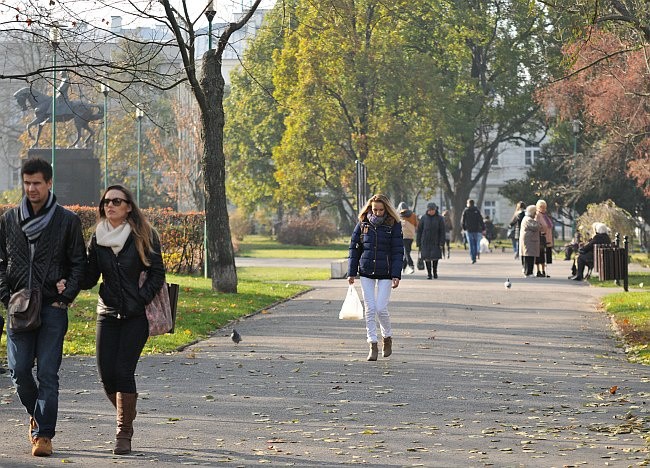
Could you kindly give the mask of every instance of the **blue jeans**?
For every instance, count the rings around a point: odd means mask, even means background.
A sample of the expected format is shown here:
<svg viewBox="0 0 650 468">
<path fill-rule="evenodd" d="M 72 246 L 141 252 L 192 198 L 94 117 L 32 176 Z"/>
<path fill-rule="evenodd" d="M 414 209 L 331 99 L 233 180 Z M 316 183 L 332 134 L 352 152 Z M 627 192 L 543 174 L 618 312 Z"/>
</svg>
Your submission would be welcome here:
<svg viewBox="0 0 650 468">
<path fill-rule="evenodd" d="M 475 262 L 479 251 L 480 245 L 480 241 L 482 237 L 482 232 L 467 232 L 467 236 L 470 250 L 470 256 L 473 262 Z"/>
<path fill-rule="evenodd" d="M 63 342 L 68 326 L 68 318 L 67 311 L 47 305 L 42 307 L 41 316 L 42 326 L 33 331 L 14 333 L 8 327 L 7 332 L 7 358 L 11 377 L 19 398 L 29 415 L 35 419 L 37 427 L 31 436 L 52 438 L 55 434 L 58 411 L 59 377 L 58 373 L 62 360 Z M 34 378 L 33 369 L 36 360 L 36 381 Z"/>
</svg>

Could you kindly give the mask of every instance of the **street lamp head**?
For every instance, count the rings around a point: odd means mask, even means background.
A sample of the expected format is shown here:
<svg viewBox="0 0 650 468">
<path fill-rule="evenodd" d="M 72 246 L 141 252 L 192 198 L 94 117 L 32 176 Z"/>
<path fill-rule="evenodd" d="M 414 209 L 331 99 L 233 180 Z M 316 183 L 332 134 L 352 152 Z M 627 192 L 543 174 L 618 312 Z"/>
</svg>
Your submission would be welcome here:
<svg viewBox="0 0 650 468">
<path fill-rule="evenodd" d="M 207 18 L 209 22 L 213 22 L 212 21 L 216 13 L 214 6 L 214 2 L 215 1 L 211 0 L 210 1 L 205 11 L 206 18 Z"/>
<path fill-rule="evenodd" d="M 136 109 L 135 114 L 137 119 L 140 120 L 144 117 L 144 113 L 140 106 L 142 105 L 139 103 L 137 104 L 136 105 Z"/>
<path fill-rule="evenodd" d="M 51 44 L 53 48 L 57 48 L 61 41 L 61 35 L 60 26 L 58 22 L 54 21 L 51 26 L 49 32 L 49 39 Z"/>
<path fill-rule="evenodd" d="M 574 135 L 578 135 L 580 132 L 582 125 L 582 124 L 579 119 L 574 119 L 572 122 L 572 130 Z"/>
<path fill-rule="evenodd" d="M 100 87 L 101 93 L 104 94 L 105 97 L 107 97 L 109 93 L 109 90 L 108 86 L 102 83 Z"/>
</svg>

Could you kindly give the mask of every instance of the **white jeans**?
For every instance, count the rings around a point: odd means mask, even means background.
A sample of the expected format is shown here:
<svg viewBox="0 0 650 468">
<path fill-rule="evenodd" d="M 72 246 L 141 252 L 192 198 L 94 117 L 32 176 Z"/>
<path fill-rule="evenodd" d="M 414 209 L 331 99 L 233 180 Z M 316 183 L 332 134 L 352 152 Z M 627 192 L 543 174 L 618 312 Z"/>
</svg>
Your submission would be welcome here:
<svg viewBox="0 0 650 468">
<path fill-rule="evenodd" d="M 365 315 L 367 334 L 367 342 L 372 343 L 377 342 L 377 332 L 376 321 L 379 321 L 382 337 L 390 337 L 392 334 L 388 305 L 392 288 L 392 280 L 388 279 L 382 279 L 380 280 L 363 277 L 360 278 L 365 309 Z"/>
</svg>

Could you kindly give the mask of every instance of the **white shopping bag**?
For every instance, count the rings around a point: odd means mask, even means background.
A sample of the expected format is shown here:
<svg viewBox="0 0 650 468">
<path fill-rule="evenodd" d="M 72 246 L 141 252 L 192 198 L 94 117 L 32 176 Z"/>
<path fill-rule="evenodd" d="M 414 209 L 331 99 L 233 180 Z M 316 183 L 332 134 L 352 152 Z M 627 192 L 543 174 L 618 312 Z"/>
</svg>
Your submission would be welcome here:
<svg viewBox="0 0 650 468">
<path fill-rule="evenodd" d="M 364 313 L 362 304 L 354 286 L 350 283 L 347 294 L 339 314 L 339 319 L 346 320 L 359 320 L 363 319 L 363 315 Z"/>
</svg>

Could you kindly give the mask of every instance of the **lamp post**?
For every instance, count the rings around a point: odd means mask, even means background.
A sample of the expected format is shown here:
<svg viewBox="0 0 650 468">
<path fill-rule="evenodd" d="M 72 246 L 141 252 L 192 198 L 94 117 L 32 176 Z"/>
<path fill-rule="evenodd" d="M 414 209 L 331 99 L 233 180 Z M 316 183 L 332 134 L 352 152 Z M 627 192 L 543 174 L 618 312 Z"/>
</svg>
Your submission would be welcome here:
<svg viewBox="0 0 650 468">
<path fill-rule="evenodd" d="M 57 50 L 59 46 L 61 38 L 60 33 L 60 29 L 56 20 L 50 28 L 49 35 L 50 42 L 53 50 L 52 63 L 52 89 L 53 87 L 51 110 L 52 133 L 51 154 L 52 176 L 52 191 L 54 194 L 56 175 L 56 96 L 57 90 L 56 79 L 57 57 Z"/>
<path fill-rule="evenodd" d="M 106 190 L 108 186 L 108 131 L 107 108 L 108 99 L 109 87 L 102 83 L 101 86 L 101 91 L 104 96 L 104 190 Z"/>
<path fill-rule="evenodd" d="M 574 119 L 571 124 L 572 125 L 573 141 L 573 161 L 574 173 L 575 171 L 576 162 L 577 156 L 577 142 L 578 136 L 580 132 L 582 124 L 578 119 Z M 572 228 L 573 234 L 575 237 L 576 227 L 575 199 L 574 197 L 572 209 L 573 221 L 573 226 Z M 574 175 L 575 178 L 575 172 Z"/>
<path fill-rule="evenodd" d="M 205 15 L 208 20 L 208 50 L 212 50 L 212 22 L 215 16 L 216 12 L 214 8 L 214 0 L 210 0 L 210 1 L 205 11 Z"/>
<path fill-rule="evenodd" d="M 140 205 L 140 197 L 141 175 L 141 132 L 142 118 L 144 117 L 144 113 L 141 108 L 141 104 L 139 102 L 136 106 L 137 132 L 137 173 L 136 196 L 136 201 L 139 207 Z"/>
</svg>

